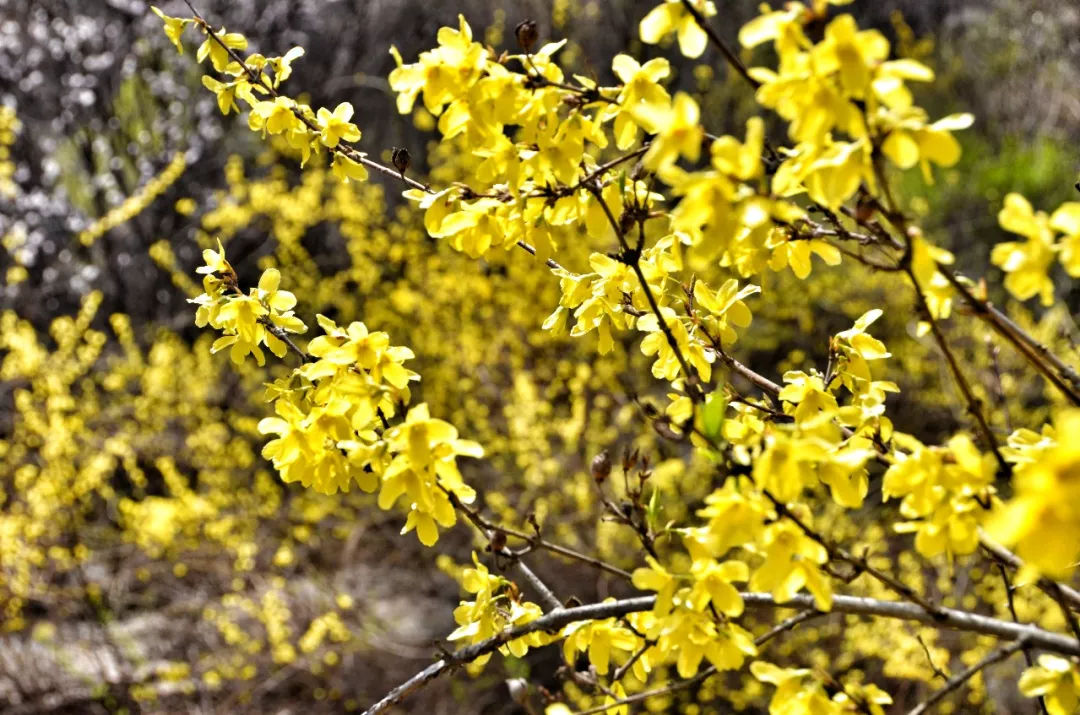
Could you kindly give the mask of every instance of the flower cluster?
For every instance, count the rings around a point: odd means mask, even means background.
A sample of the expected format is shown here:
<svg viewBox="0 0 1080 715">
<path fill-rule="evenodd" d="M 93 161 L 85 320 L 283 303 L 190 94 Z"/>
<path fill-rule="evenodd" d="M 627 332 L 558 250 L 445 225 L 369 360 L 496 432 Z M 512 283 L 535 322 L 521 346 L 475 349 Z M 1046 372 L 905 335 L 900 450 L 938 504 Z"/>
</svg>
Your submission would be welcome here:
<svg viewBox="0 0 1080 715">
<path fill-rule="evenodd" d="M 474 601 L 462 601 L 454 611 L 454 617 L 459 626 L 446 638 L 451 641 L 463 641 L 467 643 L 477 643 L 497 635 L 507 628 L 526 624 L 542 616 L 542 609 L 536 604 L 523 600 L 515 584 L 503 577 L 492 574 L 473 552 L 472 556 L 474 568 L 465 568 L 461 575 L 461 584 L 465 591 L 474 595 Z M 553 637 L 541 631 L 537 631 L 508 642 L 500 648 L 500 652 L 522 658 L 530 647 L 540 647 L 553 641 Z M 475 661 L 479 666 L 488 661 L 491 654 L 486 654 Z"/>
<path fill-rule="evenodd" d="M 1054 284 L 1048 272 L 1057 257 L 1070 277 L 1080 277 L 1080 202 L 1064 202 L 1049 216 L 1041 211 L 1035 211 L 1028 200 L 1018 193 L 1010 193 L 1005 198 L 1004 205 L 998 215 L 1000 226 L 1026 240 L 1000 243 L 993 248 L 990 259 L 1006 273 L 1005 286 L 1019 301 L 1038 296 L 1043 306 L 1050 306 L 1054 299 Z"/>
<path fill-rule="evenodd" d="M 1042 573 L 1057 578 L 1066 578 L 1073 574 L 1080 559 L 1080 447 L 1072 438 L 1080 432 L 1080 410 L 1060 410 L 1052 425 L 1045 425 L 1040 433 L 1025 429 L 1016 430 L 1009 438 L 1007 447 L 1002 450 L 1007 460 L 1014 466 L 1014 494 L 991 519 L 988 526 L 994 537 L 1008 546 L 1014 546 L 1027 565 L 1027 577 Z"/>
<path fill-rule="evenodd" d="M 304 358 L 304 363 L 267 387 L 277 416 L 264 418 L 258 425 L 259 432 L 276 436 L 263 447 L 263 456 L 272 461 L 286 483 L 295 481 L 326 494 L 349 490 L 354 482 L 365 492 L 378 492 L 379 508 L 389 509 L 403 496 L 407 496 L 407 519 L 401 533 L 416 530 L 419 541 L 430 546 L 438 540 L 438 526 L 449 527 L 457 521 L 452 497 L 469 504 L 476 495 L 464 482 L 455 462 L 458 456 L 479 457 L 484 453 L 479 444 L 461 439 L 452 424 L 431 417 L 426 403 L 411 407 L 401 423 L 391 426 L 389 422 L 410 399 L 409 383 L 420 377 L 402 364 L 414 356 L 408 348 L 392 345 L 386 332 L 371 332 L 360 321 L 343 328 L 324 316 L 317 317 L 324 334 L 311 340 L 305 354 L 284 334 L 303 332 L 307 328 L 293 313 L 295 295 L 279 289 L 280 273 L 274 268 L 265 270 L 257 288 L 244 295 L 219 242 L 217 250 L 204 250 L 204 293 L 192 301 L 199 305 L 196 322 L 223 330 L 226 334 L 213 343 L 213 352 L 228 347 L 234 362 L 241 363 L 251 353 L 261 366 L 264 361 L 260 343 L 282 358 L 291 347 Z"/>
<path fill-rule="evenodd" d="M 201 19 L 179 18 L 167 16 L 154 6 L 153 11 L 163 20 L 165 32 L 179 52 L 183 53 L 182 34 L 188 25 L 195 25 L 206 36 L 196 52 L 196 59 L 201 63 L 208 59 L 220 78 L 208 74 L 202 77 L 203 86 L 216 95 L 218 107 L 223 114 L 240 111 L 237 99 L 249 106 L 248 122 L 251 129 L 266 135 L 280 135 L 307 162 L 311 155 L 325 148 L 333 152 L 333 173 L 343 181 L 367 179 L 364 154 L 351 148 L 350 143 L 361 139 L 361 131 L 351 120 L 354 110 L 350 103 L 341 103 L 333 110 L 321 106 L 316 110 L 279 92 L 281 84 L 292 75 L 292 63 L 304 55 L 304 49 L 296 46 L 281 56 L 266 56 L 256 53 L 243 57 L 239 53 L 247 49 L 248 41 L 241 33 L 229 32 L 224 28 L 215 31 Z"/>
</svg>

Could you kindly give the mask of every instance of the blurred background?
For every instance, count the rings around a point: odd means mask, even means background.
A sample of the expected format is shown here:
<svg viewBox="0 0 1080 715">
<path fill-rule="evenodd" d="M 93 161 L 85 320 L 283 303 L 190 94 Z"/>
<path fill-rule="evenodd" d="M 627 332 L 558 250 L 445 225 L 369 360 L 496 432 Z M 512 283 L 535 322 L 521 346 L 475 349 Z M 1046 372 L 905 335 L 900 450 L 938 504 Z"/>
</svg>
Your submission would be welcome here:
<svg viewBox="0 0 1080 715">
<path fill-rule="evenodd" d="M 303 171 L 288 148 L 266 143 L 248 129 L 245 116 L 221 116 L 194 60 L 195 33 L 179 57 L 146 4 L 134 0 L 0 0 L 0 699 L 13 712 L 337 712 L 363 706 L 431 660 L 461 595 L 453 577 L 478 543 L 463 525 L 447 534 L 439 556 L 398 535 L 399 514 L 379 511 L 364 494 L 324 497 L 281 482 L 261 456 L 262 385 L 285 367 L 239 368 L 208 352 L 212 337 L 192 324 L 200 252 L 220 237 L 245 286 L 270 265 L 279 266 L 306 322 L 318 311 L 342 322 L 361 320 L 418 354 L 410 367 L 424 375 L 414 398 L 485 446 L 490 457 L 467 465 L 466 478 L 486 492 L 486 511 L 518 526 L 532 512 L 552 539 L 632 567 L 634 544 L 616 526 L 602 523 L 586 465 L 600 449 L 649 453 L 672 520 L 689 515 L 708 487 L 675 447 L 652 434 L 638 404 L 663 393 L 631 339 L 601 358 L 591 341 L 554 337 L 539 327 L 559 299 L 557 282 L 522 255 L 473 261 L 432 240 L 392 184 L 339 185 L 317 159 Z M 890 37 L 894 52 L 933 66 L 938 80 L 916 91 L 932 116 L 971 111 L 977 123 L 960 135 L 965 157 L 927 188 L 916 171 L 902 177 L 908 208 L 932 239 L 956 253 L 962 273 L 985 277 L 998 300 L 1001 275 L 989 265 L 989 247 L 1007 238 L 995 219 L 1005 193 L 1018 190 L 1043 210 L 1074 198 L 1080 158 L 1080 5 L 1066 0 L 858 0 L 844 10 Z M 387 82 L 392 42 L 409 63 L 461 12 L 484 43 L 514 51 L 512 27 L 526 17 L 538 21 L 542 40 L 570 39 L 558 58 L 566 69 L 612 84 L 611 57 L 619 52 L 672 60 L 672 85 L 698 95 L 709 132 L 741 135 L 753 98 L 711 50 L 695 62 L 637 39 L 637 24 L 655 0 L 457 0 L 202 0 L 195 6 L 213 24 L 246 34 L 250 50 L 279 55 L 296 45 L 306 49 L 286 87 L 317 106 L 352 102 L 366 152 L 388 160 L 391 146 L 409 147 L 415 172 L 445 184 L 469 169 L 450 147 L 436 147 L 430 114 L 398 115 Z M 769 276 L 739 357 L 772 376 L 822 360 L 829 336 L 890 294 L 889 282 L 847 263 L 835 270 L 819 265 L 805 284 L 786 274 Z M 889 406 L 898 427 L 931 442 L 964 423 L 947 381 L 903 310 L 889 313 L 880 328 L 895 357 L 889 369 L 905 391 Z M 495 658 L 482 675 L 443 680 L 410 701 L 403 711 L 520 713 L 501 681 L 520 676 L 556 692 L 561 686 L 557 648 L 520 660 Z M 1009 354 L 998 354 L 966 320 L 951 332 L 990 402 L 1000 390 L 1020 397 L 994 413 L 996 428 L 1035 424 L 1052 400 Z M 918 686 L 901 686 L 923 656 L 879 633 L 829 667 L 864 670 L 917 701 Z M 1075 357 L 1073 320 L 1080 296 L 1060 275 L 1060 303 L 1043 312 L 1015 305 L 1019 321 L 1046 342 Z M 536 567 L 557 592 L 587 601 L 625 592 L 625 587 L 543 556 Z M 758 2 L 720 0 L 712 24 L 731 44 Z M 752 708 L 760 691 L 734 677 L 724 698 Z M 969 707 L 979 709 L 1012 696 L 977 683 Z M 843 619 L 816 628 L 816 647 L 828 664 L 828 639 L 839 635 Z M 654 700 L 656 713 L 696 707 L 683 695 Z M 848 539 L 879 540 L 867 506 L 865 525 Z M 165 14 L 187 16 L 183 3 L 160 0 Z M 948 595 L 956 580 L 928 586 Z"/>
</svg>

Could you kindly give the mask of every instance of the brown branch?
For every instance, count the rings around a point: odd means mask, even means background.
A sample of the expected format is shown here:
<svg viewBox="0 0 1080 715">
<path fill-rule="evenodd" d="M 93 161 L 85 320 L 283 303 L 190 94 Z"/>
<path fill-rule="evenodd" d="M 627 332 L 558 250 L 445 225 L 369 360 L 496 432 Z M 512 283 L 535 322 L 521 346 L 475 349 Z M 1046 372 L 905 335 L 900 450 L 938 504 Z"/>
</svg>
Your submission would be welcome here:
<svg viewBox="0 0 1080 715">
<path fill-rule="evenodd" d="M 991 653 L 967 669 L 950 679 L 945 685 L 916 707 L 909 711 L 908 715 L 922 715 L 951 692 L 956 690 L 972 677 L 985 668 L 1008 658 L 1019 650 L 1026 649 L 1029 645 L 1027 638 L 1022 637 L 1015 642 Z"/>
<path fill-rule="evenodd" d="M 1008 610 L 1014 622 L 1021 623 L 1015 607 L 1014 588 L 1009 577 L 1006 567 L 1003 563 L 998 562 L 996 565 L 999 571 L 1005 590 Z M 1034 660 L 1030 648 L 1024 646 L 1023 651 L 1024 658 L 1026 663 L 1029 668 L 1034 665 Z M 1045 715 L 1049 715 L 1046 705 L 1044 696 L 1040 695 L 1038 698 L 1041 712 Z"/>
<path fill-rule="evenodd" d="M 592 183 L 585 186 L 599 203 L 615 233 L 623 250 L 621 258 L 624 263 L 630 266 L 638 279 L 651 310 L 655 314 L 660 329 L 677 360 L 685 376 L 687 394 L 694 402 L 700 402 L 704 397 L 697 385 L 698 379 L 696 371 L 691 368 L 667 323 L 656 300 L 640 265 L 640 255 L 643 241 L 639 240 L 638 245 L 632 249 L 629 245 L 623 227 L 613 214 L 596 185 Z"/>
<path fill-rule="evenodd" d="M 976 297 L 969 287 L 963 283 L 955 273 L 946 266 L 938 264 L 937 269 L 963 298 L 975 315 L 986 323 L 1008 342 L 1074 405 L 1080 405 L 1080 376 L 1074 368 L 1065 363 L 1046 347 L 1025 331 L 1005 314 L 988 301 Z"/>
<path fill-rule="evenodd" d="M 752 77 L 743 63 L 719 36 L 708 24 L 706 19 L 690 0 L 682 0 L 683 6 L 693 17 L 698 26 L 704 31 L 711 41 L 715 44 L 730 66 L 747 82 L 756 90 L 762 84 Z"/>
<path fill-rule="evenodd" d="M 975 395 L 949 346 L 945 336 L 931 310 L 928 302 L 911 265 L 909 252 L 902 263 L 914 289 L 919 309 L 923 314 L 959 388 L 966 403 L 968 412 L 974 420 L 988 447 L 992 452 L 1001 470 L 1008 475 L 1013 470 L 1002 454 L 989 424 L 981 408 L 981 402 Z"/>
<path fill-rule="evenodd" d="M 1080 627 L 1074 609 L 1080 609 L 1080 592 L 1066 585 L 1045 577 L 1040 577 L 1034 584 L 1057 603 L 1062 611 L 1065 620 L 1076 638 L 1080 641 Z M 1023 568 L 1023 561 L 1016 555 L 1003 546 L 993 541 L 980 529 L 980 544 L 986 553 L 999 563 L 1018 569 Z"/>
<path fill-rule="evenodd" d="M 888 618 L 923 623 L 961 631 L 991 635 L 1004 640 L 1017 641 L 1015 648 L 1030 646 L 1065 655 L 1080 656 L 1080 641 L 1030 625 L 1023 625 L 956 609 L 942 608 L 937 617 L 916 604 L 850 596 L 833 596 L 832 612 Z M 365 711 L 366 715 L 375 715 L 398 703 L 452 668 L 472 661 L 479 657 L 493 652 L 510 641 L 537 631 L 554 632 L 573 622 L 598 620 L 651 610 L 655 603 L 655 596 L 646 596 L 553 611 L 531 622 L 505 630 L 496 636 L 461 649 L 432 664 L 392 690 Z M 748 608 L 787 608 L 818 613 L 811 594 L 798 594 L 784 603 L 778 603 L 770 593 L 746 592 L 739 594 Z"/>
<path fill-rule="evenodd" d="M 475 510 L 462 503 L 458 496 L 440 486 L 446 492 L 453 506 L 460 511 L 484 534 L 497 533 L 524 541 L 531 547 L 543 549 L 566 558 L 584 563 L 597 569 L 610 573 L 626 580 L 630 580 L 631 573 L 599 559 L 586 555 L 564 546 L 546 540 L 535 534 L 529 534 L 512 528 L 499 525 L 484 518 Z"/>
<path fill-rule="evenodd" d="M 545 605 L 549 612 L 563 608 L 562 602 L 558 599 L 547 585 L 520 559 L 515 559 L 513 568 L 537 593 Z"/>
</svg>

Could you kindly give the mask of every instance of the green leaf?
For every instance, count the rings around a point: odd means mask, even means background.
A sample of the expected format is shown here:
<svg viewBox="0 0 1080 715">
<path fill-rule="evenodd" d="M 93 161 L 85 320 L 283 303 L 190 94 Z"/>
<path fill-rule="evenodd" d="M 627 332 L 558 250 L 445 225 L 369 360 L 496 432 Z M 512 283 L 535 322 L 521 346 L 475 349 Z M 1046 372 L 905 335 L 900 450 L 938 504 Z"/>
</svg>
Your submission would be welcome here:
<svg viewBox="0 0 1080 715">
<path fill-rule="evenodd" d="M 721 431 L 727 406 L 727 402 L 723 395 L 720 391 L 715 391 L 707 395 L 702 412 L 702 430 L 705 436 L 714 444 L 721 439 Z"/>
</svg>

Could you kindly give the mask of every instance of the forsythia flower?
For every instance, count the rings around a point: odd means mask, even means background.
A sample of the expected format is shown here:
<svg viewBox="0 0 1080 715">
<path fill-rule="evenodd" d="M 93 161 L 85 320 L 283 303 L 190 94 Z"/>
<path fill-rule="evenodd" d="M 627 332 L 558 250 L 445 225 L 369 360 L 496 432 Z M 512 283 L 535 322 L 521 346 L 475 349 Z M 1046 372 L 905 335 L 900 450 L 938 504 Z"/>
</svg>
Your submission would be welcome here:
<svg viewBox="0 0 1080 715">
<path fill-rule="evenodd" d="M 1074 664 L 1063 658 L 1050 654 L 1044 654 L 1038 657 L 1038 665 L 1030 667 L 1023 672 L 1019 681 L 1019 689 L 1027 697 L 1043 697 L 1047 709 L 1050 715 L 1072 715 L 1080 704 L 1080 672 Z"/>
<path fill-rule="evenodd" d="M 661 657 L 674 657 L 679 677 L 688 678 L 695 675 L 703 658 L 719 670 L 731 670 L 740 668 L 746 657 L 756 655 L 757 651 L 751 635 L 744 629 L 732 622 L 717 622 L 711 613 L 694 611 L 680 606 L 667 616 L 657 620 L 645 635 L 657 641 L 656 650 Z"/>
<path fill-rule="evenodd" d="M 352 105 L 346 101 L 338 105 L 332 113 L 327 108 L 320 108 L 317 113 L 317 121 L 321 131 L 320 141 L 326 146 L 332 148 L 337 146 L 340 141 L 355 142 L 361 138 L 361 132 L 350 120 L 354 111 Z"/>
<path fill-rule="evenodd" d="M 681 155 L 694 162 L 699 159 L 704 131 L 699 123 L 700 110 L 696 102 L 687 93 L 678 92 L 670 105 L 639 104 L 630 110 L 637 123 L 656 135 L 642 160 L 646 167 L 655 170 L 664 168 L 675 162 Z"/>
<path fill-rule="evenodd" d="M 304 487 L 310 487 L 321 493 L 332 494 L 339 490 L 347 492 L 354 478 L 365 491 L 374 491 L 376 482 L 360 469 L 352 465 L 338 446 L 339 442 L 350 439 L 354 434 L 346 415 L 347 403 L 338 402 L 325 407 L 315 407 L 307 414 L 289 400 L 282 398 L 275 402 L 276 417 L 265 418 L 258 423 L 259 433 L 279 435 L 264 446 L 261 454 L 273 463 L 285 482 L 299 481 Z"/>
<path fill-rule="evenodd" d="M 981 455 L 968 436 L 962 435 L 953 436 L 946 447 L 927 447 L 913 437 L 896 433 L 893 438 L 898 448 L 895 461 L 885 473 L 882 489 L 884 498 L 903 497 L 900 508 L 901 515 L 910 520 L 896 525 L 897 532 L 916 532 L 915 548 L 921 554 L 930 558 L 942 553 L 971 554 L 978 546 L 978 527 L 984 511 L 983 505 L 988 505 L 993 494 L 993 480 L 997 468 L 991 454 Z"/>
<path fill-rule="evenodd" d="M 1052 430 L 1045 430 L 1043 440 L 1028 431 L 1021 431 L 1010 437 L 1006 459 L 1014 464 L 1013 482 L 1014 496 L 991 519 L 988 529 L 993 537 L 1008 546 L 1014 546 L 1026 566 L 1026 578 L 1041 572 L 1056 578 L 1068 578 L 1074 571 L 1080 556 L 1080 446 L 1075 437 L 1080 433 L 1080 409 L 1067 409 L 1056 413 Z"/>
<path fill-rule="evenodd" d="M 225 72 L 231 60 L 229 50 L 244 50 L 247 46 L 247 39 L 241 33 L 228 33 L 223 26 L 215 33 L 220 42 L 209 37 L 201 44 L 197 51 L 197 61 L 201 63 L 208 55 L 214 68 L 217 72 Z"/>
<path fill-rule="evenodd" d="M 927 182 L 933 182 L 929 166 L 930 161 L 943 167 L 950 167 L 956 164 L 961 154 L 960 144 L 950 133 L 970 127 L 974 119 L 971 114 L 953 114 L 928 124 L 925 112 L 917 107 L 904 111 L 903 119 L 886 118 L 882 123 L 891 128 L 882 146 L 882 151 L 894 164 L 903 169 L 911 168 L 918 163 Z"/>
<path fill-rule="evenodd" d="M 193 20 L 166 16 L 161 10 L 155 6 L 151 6 L 151 10 L 164 22 L 164 31 L 169 40 L 174 44 L 180 54 L 183 54 L 183 46 L 181 42 L 181 37 L 183 32 L 186 27 Z"/>
<path fill-rule="evenodd" d="M 573 622 L 565 630 L 563 647 L 565 659 L 572 663 L 576 652 L 587 652 L 589 661 L 596 668 L 596 672 L 602 675 L 607 675 L 612 658 L 612 651 L 616 651 L 621 656 L 627 656 L 640 646 L 642 640 L 627 627 L 619 624 L 614 617 L 603 620 Z"/>
<path fill-rule="evenodd" d="M 679 0 L 667 0 L 651 10 L 640 22 L 639 29 L 641 40 L 648 44 L 656 44 L 669 34 L 676 33 L 682 54 L 690 58 L 697 58 L 704 52 L 708 39 L 706 33 L 698 24 L 694 17 Z M 704 18 L 716 15 L 716 9 L 712 0 L 691 0 L 691 3 Z"/>
<path fill-rule="evenodd" d="M 1005 286 L 1017 299 L 1026 300 L 1038 294 L 1041 304 L 1048 306 L 1053 303 L 1053 284 L 1047 272 L 1054 259 L 1053 246 L 1053 233 L 1048 216 L 1042 212 L 1035 212 L 1026 198 L 1016 193 L 1009 193 L 1005 199 L 1004 206 L 998 216 L 999 224 L 1007 230 L 1025 237 L 1025 242 L 1009 242 L 997 244 L 992 250 L 991 257 L 992 262 L 1006 272 Z"/>
<path fill-rule="evenodd" d="M 750 589 L 770 591 L 779 604 L 788 601 L 804 587 L 813 595 L 817 608 L 823 611 L 831 610 L 832 600 L 832 588 L 828 576 L 819 568 L 829 559 L 825 548 L 805 535 L 796 525 L 788 521 L 779 521 L 766 528 L 762 541 L 765 561 L 754 573 L 750 581 Z"/>
<path fill-rule="evenodd" d="M 454 611 L 454 619 L 460 626 L 447 636 L 447 640 L 464 640 L 468 643 L 476 643 L 494 636 L 509 627 L 519 626 L 534 620 L 542 615 L 542 610 L 537 604 L 520 600 L 516 586 L 506 579 L 491 574 L 473 551 L 472 558 L 475 567 L 463 569 L 461 580 L 464 590 L 475 595 L 474 601 L 462 601 Z M 523 658 L 529 647 L 539 647 L 551 642 L 555 636 L 537 631 L 509 642 L 499 648 L 501 653 Z M 489 653 L 473 661 L 479 666 L 491 659 Z"/>
<path fill-rule="evenodd" d="M 845 684 L 830 700 L 820 681 L 815 678 L 807 679 L 813 672 L 809 669 L 785 669 L 763 661 L 754 661 L 750 667 L 751 673 L 760 681 L 776 686 L 769 708 L 770 715 L 842 715 L 856 710 L 874 715 L 884 715 L 883 706 L 893 702 L 889 695 L 872 684 Z"/>
<path fill-rule="evenodd" d="M 613 59 L 612 65 L 614 73 L 624 85 L 616 101 L 603 115 L 606 119 L 609 114 L 614 114 L 615 118 L 613 128 L 617 149 L 627 150 L 636 142 L 639 134 L 637 122 L 634 118 L 632 108 L 640 104 L 663 107 L 670 102 L 669 94 L 658 82 L 670 75 L 670 65 L 666 59 L 660 58 L 651 59 L 643 65 L 628 55 L 620 54 Z"/>
<path fill-rule="evenodd" d="M 399 52 L 393 46 L 390 50 L 398 67 L 390 73 L 389 82 L 392 90 L 398 93 L 397 108 L 401 114 L 410 112 L 417 96 L 422 92 L 426 109 L 436 115 L 460 93 L 478 79 L 486 61 L 486 49 L 479 43 L 472 41 L 472 30 L 463 16 L 459 15 L 459 29 L 444 27 L 438 31 L 439 48 L 421 53 L 418 63 L 405 65 Z"/>
<path fill-rule="evenodd" d="M 1051 215 L 1050 226 L 1063 234 L 1057 245 L 1060 255 L 1060 259 L 1068 274 L 1072 277 L 1080 277 L 1080 202 L 1065 202 Z"/>
<path fill-rule="evenodd" d="M 274 332 L 303 333 L 307 328 L 291 309 L 297 301 L 291 292 L 279 290 L 280 273 L 272 268 L 265 271 L 260 279 L 259 287 L 245 296 L 236 285 L 235 273 L 227 261 L 219 241 L 217 251 L 210 249 L 204 251 L 205 265 L 197 270 L 205 275 L 204 284 L 205 293 L 190 301 L 198 305 L 196 324 L 201 327 L 208 324 L 226 333 L 213 344 L 211 351 L 216 352 L 229 347 L 231 360 L 239 365 L 248 354 L 253 354 L 259 365 L 264 365 L 265 359 L 259 345 L 263 344 L 279 357 L 283 357 L 289 348 Z"/>
<path fill-rule="evenodd" d="M 681 367 L 675 352 L 662 329 L 655 313 L 648 313 L 638 318 L 637 329 L 649 333 L 641 342 L 641 352 L 646 355 L 656 355 L 656 359 L 652 366 L 652 375 L 672 382 L 679 375 Z M 661 313 L 669 331 L 682 355 L 703 381 L 708 382 L 711 378 L 711 364 L 715 359 L 715 355 L 710 348 L 707 352 L 702 342 L 689 332 L 673 309 L 662 307 Z"/>
<path fill-rule="evenodd" d="M 426 546 L 432 546 L 438 539 L 437 524 L 448 527 L 456 523 L 455 510 L 447 494 L 452 493 L 464 503 L 471 503 L 475 498 L 475 492 L 464 483 L 456 464 L 456 456 L 482 457 L 483 450 L 478 443 L 458 439 L 456 429 L 447 422 L 431 418 L 426 404 L 419 404 L 409 410 L 404 423 L 385 432 L 385 438 L 391 449 L 397 454 L 386 469 L 378 501 L 380 508 L 388 509 L 404 494 L 411 500 L 408 517 L 402 533 L 415 529 L 419 540 Z"/>
</svg>

